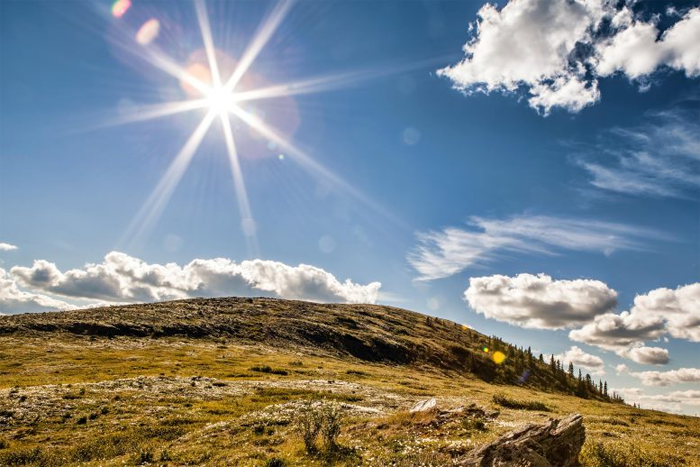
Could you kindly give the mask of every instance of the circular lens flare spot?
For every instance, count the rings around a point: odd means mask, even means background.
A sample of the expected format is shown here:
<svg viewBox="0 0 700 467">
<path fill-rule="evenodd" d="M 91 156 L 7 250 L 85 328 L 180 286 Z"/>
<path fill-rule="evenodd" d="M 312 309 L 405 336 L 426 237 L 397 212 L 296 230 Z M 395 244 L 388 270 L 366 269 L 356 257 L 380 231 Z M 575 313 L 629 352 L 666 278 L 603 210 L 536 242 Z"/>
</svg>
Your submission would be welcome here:
<svg viewBox="0 0 700 467">
<path fill-rule="evenodd" d="M 496 351 L 492 353 L 492 358 L 495 363 L 499 365 L 503 363 L 506 359 L 506 355 L 500 351 Z"/>
<path fill-rule="evenodd" d="M 111 9 L 112 15 L 116 18 L 121 18 L 127 11 L 131 6 L 131 0 L 118 0 L 113 3 Z"/>
<path fill-rule="evenodd" d="M 140 44 L 145 46 L 149 44 L 154 41 L 157 37 L 159 33 L 160 27 L 160 23 L 157 19 L 153 18 L 145 22 L 140 28 L 136 35 L 136 41 Z"/>
</svg>

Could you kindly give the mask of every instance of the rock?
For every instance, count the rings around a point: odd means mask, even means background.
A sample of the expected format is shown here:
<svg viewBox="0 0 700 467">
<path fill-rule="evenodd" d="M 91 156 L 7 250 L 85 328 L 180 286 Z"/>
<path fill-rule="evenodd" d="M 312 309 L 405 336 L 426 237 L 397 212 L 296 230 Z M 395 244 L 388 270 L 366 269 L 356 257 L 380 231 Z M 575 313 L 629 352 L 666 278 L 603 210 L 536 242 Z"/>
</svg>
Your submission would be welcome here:
<svg viewBox="0 0 700 467">
<path fill-rule="evenodd" d="M 583 425 L 583 417 L 579 414 L 574 414 L 560 420 L 551 419 L 543 425 L 531 424 L 503 435 L 494 441 L 482 447 L 475 450 L 457 464 L 464 467 L 575 467 L 579 466 L 578 456 L 585 439 L 585 429 Z"/>
<path fill-rule="evenodd" d="M 437 407 L 437 402 L 435 398 L 432 398 L 424 400 L 418 402 L 412 407 L 410 411 L 411 413 L 428 411 L 433 409 Z"/>
</svg>

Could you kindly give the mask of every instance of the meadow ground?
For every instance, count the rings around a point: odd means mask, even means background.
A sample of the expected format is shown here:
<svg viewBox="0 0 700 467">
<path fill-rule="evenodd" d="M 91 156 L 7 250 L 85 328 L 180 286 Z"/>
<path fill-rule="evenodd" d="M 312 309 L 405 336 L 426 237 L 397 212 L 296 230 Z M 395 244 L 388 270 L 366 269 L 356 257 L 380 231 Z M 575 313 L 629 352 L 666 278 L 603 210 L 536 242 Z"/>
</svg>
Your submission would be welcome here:
<svg viewBox="0 0 700 467">
<path fill-rule="evenodd" d="M 324 465 L 448 465 L 476 446 L 525 423 L 575 413 L 583 414 L 588 437 L 580 458 L 584 466 L 700 466 L 700 419 L 632 408 L 625 405 L 542 392 L 519 387 L 486 383 L 467 373 L 421 365 L 370 362 L 317 349 L 246 344 L 227 338 L 135 337 L 99 337 L 57 333 L 0 336 L 0 465 L 239 465 L 243 466 Z M 337 408 L 341 428 L 336 447 L 329 449 L 319 437 L 318 448 L 310 453 L 305 448 L 300 421 L 309 407 L 308 401 L 321 401 L 317 406 Z M 439 409 L 418 413 L 408 412 L 417 401 L 435 397 Z M 476 418 L 454 409 L 474 405 L 500 414 Z"/>
</svg>

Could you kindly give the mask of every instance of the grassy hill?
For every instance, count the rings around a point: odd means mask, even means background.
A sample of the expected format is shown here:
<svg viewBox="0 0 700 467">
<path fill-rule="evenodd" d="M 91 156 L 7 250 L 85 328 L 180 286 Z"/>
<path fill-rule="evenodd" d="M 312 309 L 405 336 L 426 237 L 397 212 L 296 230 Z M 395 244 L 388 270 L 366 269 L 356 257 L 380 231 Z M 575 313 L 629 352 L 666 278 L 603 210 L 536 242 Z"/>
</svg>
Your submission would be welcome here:
<svg viewBox="0 0 700 467">
<path fill-rule="evenodd" d="M 700 419 L 636 409 L 611 399 L 596 385 L 524 350 L 455 323 L 396 308 L 370 305 L 330 305 L 271 299 L 222 298 L 0 317 L 0 465 L 112 465 L 152 463 L 162 465 L 451 465 L 474 447 L 524 423 L 575 412 L 583 413 L 588 436 L 582 456 L 583 465 L 700 465 Z M 317 451 L 304 449 L 303 424 L 316 417 L 336 420 L 340 434 L 333 450 L 319 440 Z M 413 414 L 409 410 L 416 402 L 435 397 L 438 409 Z M 507 358 L 499 365 L 491 358 L 496 350 Z"/>
</svg>

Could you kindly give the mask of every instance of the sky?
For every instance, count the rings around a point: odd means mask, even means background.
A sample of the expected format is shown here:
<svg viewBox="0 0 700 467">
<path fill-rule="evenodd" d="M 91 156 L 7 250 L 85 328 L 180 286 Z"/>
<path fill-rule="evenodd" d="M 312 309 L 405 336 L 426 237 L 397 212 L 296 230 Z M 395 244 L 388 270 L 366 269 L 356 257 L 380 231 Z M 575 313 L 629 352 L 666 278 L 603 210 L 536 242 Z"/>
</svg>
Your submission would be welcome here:
<svg viewBox="0 0 700 467">
<path fill-rule="evenodd" d="M 8 314 L 197 297 L 240 295 L 397 306 L 460 322 L 484 333 L 571 362 L 642 407 L 700 415 L 700 2 L 512 1 L 497 4 L 454 1 L 153 2 L 120 0 L 116 2 L 34 1 L 0 2 L 0 313 Z"/>
</svg>

